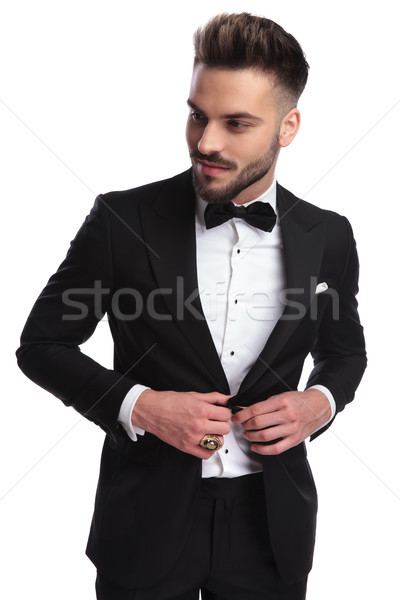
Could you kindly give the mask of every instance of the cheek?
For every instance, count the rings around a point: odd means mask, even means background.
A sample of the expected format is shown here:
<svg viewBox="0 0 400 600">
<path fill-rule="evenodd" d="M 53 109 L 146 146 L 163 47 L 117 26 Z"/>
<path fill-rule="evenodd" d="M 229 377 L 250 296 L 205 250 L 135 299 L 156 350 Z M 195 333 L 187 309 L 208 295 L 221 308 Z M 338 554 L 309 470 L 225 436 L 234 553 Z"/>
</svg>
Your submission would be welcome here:
<svg viewBox="0 0 400 600">
<path fill-rule="evenodd" d="M 201 136 L 200 136 L 198 131 L 196 127 L 194 127 L 192 122 L 188 119 L 186 126 L 186 138 L 187 144 L 189 148 L 192 148 L 197 145 L 198 142 Z"/>
<path fill-rule="evenodd" d="M 258 160 L 266 151 L 266 144 L 258 144 L 254 141 L 248 140 L 243 139 L 231 146 L 231 154 L 235 156 L 236 160 L 240 161 L 242 165 L 246 165 L 253 162 Z"/>
<path fill-rule="evenodd" d="M 273 139 L 271 135 L 267 135 L 263 136 L 261 135 L 248 140 L 244 140 L 240 146 L 241 155 L 243 159 L 246 163 L 250 163 L 258 161 L 261 158 L 266 156 L 270 151 L 274 149 L 275 139 Z"/>
</svg>

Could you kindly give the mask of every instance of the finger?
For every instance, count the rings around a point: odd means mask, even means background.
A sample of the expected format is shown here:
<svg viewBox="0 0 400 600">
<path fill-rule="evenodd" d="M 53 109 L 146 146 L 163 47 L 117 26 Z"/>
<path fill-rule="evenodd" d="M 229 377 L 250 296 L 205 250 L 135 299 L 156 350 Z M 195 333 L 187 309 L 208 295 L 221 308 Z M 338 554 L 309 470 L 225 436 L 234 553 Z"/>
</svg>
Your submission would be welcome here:
<svg viewBox="0 0 400 600">
<path fill-rule="evenodd" d="M 270 443 L 275 441 L 278 439 L 284 439 L 293 433 L 283 426 L 275 426 L 259 430 L 247 431 L 243 433 L 243 437 L 249 441 L 253 443 Z"/>
<path fill-rule="evenodd" d="M 280 409 L 280 404 L 278 398 L 273 396 L 264 401 L 259 402 L 247 407 L 243 408 L 232 416 L 232 423 L 236 424 L 243 423 L 254 417 L 264 414 L 270 414 L 275 412 Z"/>
<path fill-rule="evenodd" d="M 223 406 L 226 406 L 228 401 L 232 396 L 219 393 L 218 392 L 202 393 L 193 392 L 194 396 L 203 401 L 211 404 L 215 404 Z"/>
<path fill-rule="evenodd" d="M 230 431 L 230 425 L 228 422 L 224 421 L 210 421 L 206 424 L 204 429 L 205 433 L 217 435 L 222 436 L 227 435 Z"/>
<path fill-rule="evenodd" d="M 190 453 L 194 456 L 203 460 L 208 460 L 216 451 L 217 450 L 211 451 L 213 450 L 204 449 L 199 445 L 194 447 L 192 451 Z"/>
<path fill-rule="evenodd" d="M 211 405 L 207 405 L 207 416 L 209 420 L 218 421 L 226 421 L 230 420 L 232 415 L 230 409 L 221 406 Z"/>
<path fill-rule="evenodd" d="M 261 455 L 268 456 L 278 455 L 297 445 L 299 443 L 292 440 L 288 437 L 280 440 L 273 444 L 258 444 L 256 443 L 251 445 L 251 450 L 255 453 Z"/>
<path fill-rule="evenodd" d="M 253 417 L 242 423 L 243 431 L 261 430 L 272 427 L 275 427 L 284 424 L 286 422 L 281 412 L 277 412 L 272 413 L 268 414 L 264 414 L 256 417 Z"/>
</svg>

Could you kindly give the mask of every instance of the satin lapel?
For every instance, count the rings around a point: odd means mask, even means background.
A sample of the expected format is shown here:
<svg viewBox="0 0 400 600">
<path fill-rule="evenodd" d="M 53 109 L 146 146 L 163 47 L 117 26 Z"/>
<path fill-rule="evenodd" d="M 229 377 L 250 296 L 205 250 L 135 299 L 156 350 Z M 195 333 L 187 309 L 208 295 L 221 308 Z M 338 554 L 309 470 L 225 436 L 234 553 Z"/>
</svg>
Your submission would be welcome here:
<svg viewBox="0 0 400 600">
<path fill-rule="evenodd" d="M 158 196 L 151 202 L 142 205 L 141 210 L 143 233 L 146 242 L 152 250 L 148 255 L 164 301 L 170 313 L 210 376 L 216 390 L 229 394 L 229 387 L 207 324 L 202 309 L 198 292 L 195 229 L 195 199 L 191 179 L 191 170 L 183 174 L 167 181 Z"/>
<path fill-rule="evenodd" d="M 295 333 L 296 329 L 307 312 L 314 295 L 320 269 L 325 239 L 325 224 L 309 214 L 307 206 L 278 184 L 277 189 L 277 210 L 279 215 L 282 234 L 286 275 L 286 288 L 285 292 L 286 306 L 282 315 L 272 332 L 265 346 L 254 365 L 242 383 L 238 394 L 245 392 L 263 375 L 279 352 Z"/>
</svg>

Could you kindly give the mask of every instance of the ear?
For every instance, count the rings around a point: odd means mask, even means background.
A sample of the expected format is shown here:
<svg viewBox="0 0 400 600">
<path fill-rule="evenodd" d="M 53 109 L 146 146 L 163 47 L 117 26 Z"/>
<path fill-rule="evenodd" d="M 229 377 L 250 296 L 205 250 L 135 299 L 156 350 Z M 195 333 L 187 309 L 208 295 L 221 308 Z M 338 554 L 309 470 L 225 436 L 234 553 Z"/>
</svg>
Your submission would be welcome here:
<svg viewBox="0 0 400 600">
<path fill-rule="evenodd" d="M 281 147 L 285 147 L 289 145 L 292 141 L 296 135 L 299 129 L 300 125 L 300 113 L 297 108 L 293 108 L 284 116 L 281 122 L 280 129 L 279 140 L 279 144 Z"/>
</svg>

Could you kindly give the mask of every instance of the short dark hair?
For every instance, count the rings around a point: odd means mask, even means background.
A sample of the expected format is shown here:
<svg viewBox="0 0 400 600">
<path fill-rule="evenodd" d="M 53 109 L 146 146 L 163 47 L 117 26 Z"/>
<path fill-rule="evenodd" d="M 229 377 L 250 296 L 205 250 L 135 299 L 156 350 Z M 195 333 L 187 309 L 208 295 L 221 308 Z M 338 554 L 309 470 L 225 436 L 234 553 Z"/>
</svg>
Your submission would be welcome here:
<svg viewBox="0 0 400 600">
<path fill-rule="evenodd" d="M 251 68 L 272 76 L 275 85 L 279 87 L 285 98 L 285 104 L 288 109 L 295 107 L 307 81 L 309 67 L 302 49 L 296 39 L 275 22 L 266 18 L 255 16 L 243 11 L 243 13 L 221 14 L 214 17 L 205 25 L 197 30 L 194 35 L 194 45 L 195 49 L 194 66 L 202 62 L 205 66 L 233 70 Z"/>
</svg>

